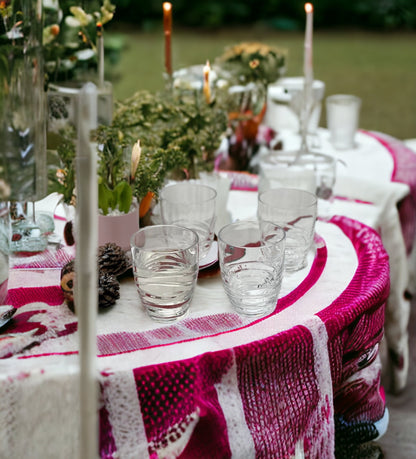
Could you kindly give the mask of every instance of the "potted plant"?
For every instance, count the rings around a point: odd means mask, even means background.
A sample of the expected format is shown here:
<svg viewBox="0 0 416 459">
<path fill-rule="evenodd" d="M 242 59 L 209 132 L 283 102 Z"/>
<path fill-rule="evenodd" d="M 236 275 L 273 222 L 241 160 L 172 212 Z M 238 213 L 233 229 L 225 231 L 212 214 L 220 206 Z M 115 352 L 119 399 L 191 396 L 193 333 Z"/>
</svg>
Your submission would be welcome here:
<svg viewBox="0 0 416 459">
<path fill-rule="evenodd" d="M 149 212 L 167 178 L 182 179 L 197 178 L 200 171 L 210 171 L 214 169 L 215 154 L 227 127 L 227 115 L 223 107 L 215 102 L 211 104 L 202 103 L 198 98 L 181 100 L 170 93 L 160 92 L 139 91 L 124 101 L 120 101 L 115 104 L 113 122 L 109 125 L 100 125 L 94 134 L 92 141 L 96 142 L 99 162 L 98 169 L 99 210 L 101 216 L 116 217 L 129 214 L 137 209 L 143 224 L 149 223 Z M 50 169 L 50 191 L 56 191 L 62 194 L 64 202 L 76 205 L 75 174 L 75 130 L 66 126 L 59 133 L 65 140 L 57 146 L 55 164 Z"/>
</svg>

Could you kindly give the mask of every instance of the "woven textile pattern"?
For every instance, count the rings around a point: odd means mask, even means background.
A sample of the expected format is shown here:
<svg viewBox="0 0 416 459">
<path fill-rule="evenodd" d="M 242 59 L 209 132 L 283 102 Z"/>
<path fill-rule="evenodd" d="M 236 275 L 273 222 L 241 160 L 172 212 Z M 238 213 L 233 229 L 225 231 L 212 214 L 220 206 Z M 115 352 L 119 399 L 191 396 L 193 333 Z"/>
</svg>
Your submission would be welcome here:
<svg viewBox="0 0 416 459">
<path fill-rule="evenodd" d="M 333 248 L 319 247 L 311 273 L 300 285 L 295 295 L 292 291 L 270 317 L 244 325 L 230 313 L 228 332 L 215 328 L 221 315 L 205 322 L 203 317 L 179 324 L 172 331 L 177 336 L 184 335 L 177 348 L 167 327 L 154 329 L 152 339 L 165 341 L 160 346 L 149 340 L 150 330 L 143 333 L 146 339 L 124 342 L 124 338 L 133 338 L 133 334 L 113 333 L 106 337 L 101 334 L 100 379 L 100 457 L 105 458 L 151 458 L 210 459 L 291 458 L 301 451 L 307 459 L 334 458 L 335 450 L 341 454 L 352 437 L 366 443 L 378 434 L 376 423 L 384 414 L 384 400 L 381 394 L 377 346 L 382 334 L 384 308 L 389 286 L 388 259 L 378 235 L 363 224 L 341 217 L 334 217 L 329 225 L 335 225 L 350 243 L 357 258 L 349 285 L 326 307 L 317 313 L 294 318 L 299 324 L 273 332 L 282 320 L 288 321 L 300 309 L 302 300 L 325 275 L 326 258 Z M 10 381 L 23 392 L 28 390 L 36 374 L 38 400 L 54 393 L 49 387 L 59 388 L 59 378 L 53 379 L 53 362 L 73 362 L 77 347 L 76 319 L 62 304 L 62 296 L 46 281 L 44 286 L 20 297 L 16 296 L 16 301 L 38 301 L 20 306 L 9 329 L 15 333 L 31 332 L 26 342 L 15 349 L 8 348 L 0 361 L 2 372 L 12 372 L 15 366 L 24 369 L 24 377 L 3 378 L 0 385 L 1 395 L 13 390 Z M 35 428 L 28 417 L 20 417 L 14 426 L 21 429 L 21 445 L 14 445 L 5 429 L 0 443 L 11 454 L 28 446 L 29 432 Z M 219 344 L 215 351 L 197 352 L 192 357 L 162 358 L 171 349 L 192 349 L 199 341 Z M 4 397 L 0 420 L 3 425 L 15 417 L 17 408 L 23 412 L 35 403 L 24 397 L 25 408 L 15 399 L 10 405 Z M 76 429 L 68 430 L 64 419 L 50 427 L 56 436 L 65 435 L 65 445 L 73 451 L 78 441 Z M 70 413 L 77 394 L 70 389 L 74 384 L 75 372 L 70 377 L 64 373 L 61 378 L 66 380 L 67 396 L 59 400 L 62 413 Z M 145 354 L 157 357 L 163 363 L 142 364 Z M 33 457 L 41 457 L 41 441 L 33 447 Z M 237 344 L 221 345 L 234 342 L 238 334 L 250 337 Z M 38 426 L 49 425 L 46 415 Z M 196 330 L 188 331 L 186 325 L 196 325 Z M 50 442 L 48 449 L 53 452 L 55 446 Z M 113 341 L 117 346 L 111 352 Z M 256 339 L 263 332 L 265 337 Z"/>
</svg>

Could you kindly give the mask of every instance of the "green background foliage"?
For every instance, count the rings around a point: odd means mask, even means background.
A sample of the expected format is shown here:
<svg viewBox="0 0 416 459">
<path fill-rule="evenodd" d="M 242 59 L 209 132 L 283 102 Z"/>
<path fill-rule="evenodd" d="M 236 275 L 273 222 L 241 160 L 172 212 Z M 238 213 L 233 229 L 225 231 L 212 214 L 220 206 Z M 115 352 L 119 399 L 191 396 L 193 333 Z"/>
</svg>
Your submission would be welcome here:
<svg viewBox="0 0 416 459">
<path fill-rule="evenodd" d="M 251 0 L 171 0 L 175 14 L 175 23 L 180 26 L 214 28 L 237 25 L 259 23 L 266 24 L 280 30 L 288 29 L 295 30 L 303 28 L 304 19 L 304 0 L 269 0 L 265 1 Z M 330 28 L 342 26 L 377 29 L 391 29 L 416 28 L 416 3 L 412 0 L 317 0 L 313 2 L 316 13 L 316 28 Z M 115 0 L 119 18 L 126 22 L 132 22 L 139 25 L 145 30 L 151 29 L 159 20 L 162 1 L 158 0 L 139 1 L 135 0 Z"/>
</svg>

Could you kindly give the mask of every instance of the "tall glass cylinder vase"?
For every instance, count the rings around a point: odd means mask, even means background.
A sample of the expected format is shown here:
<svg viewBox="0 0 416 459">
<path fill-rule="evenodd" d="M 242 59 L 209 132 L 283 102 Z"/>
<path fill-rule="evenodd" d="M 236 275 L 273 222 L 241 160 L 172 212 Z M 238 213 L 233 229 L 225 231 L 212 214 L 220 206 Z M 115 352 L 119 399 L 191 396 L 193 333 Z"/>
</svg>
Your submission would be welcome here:
<svg viewBox="0 0 416 459">
<path fill-rule="evenodd" d="M 10 230 L 8 203 L 0 201 L 0 306 L 6 304 L 6 300 L 8 288 L 9 259 L 10 238 L 9 236 Z"/>
<path fill-rule="evenodd" d="M 0 199 L 2 212 L 5 213 L 5 202 L 34 201 L 45 196 L 47 187 L 46 164 L 46 134 L 45 115 L 46 105 L 42 42 L 43 23 L 42 18 L 42 0 L 9 0 L 0 3 L 0 140 Z M 7 253 L 1 248 L 2 266 L 6 266 Z M 1 231 L 10 231 L 8 224 L 2 224 Z"/>
</svg>

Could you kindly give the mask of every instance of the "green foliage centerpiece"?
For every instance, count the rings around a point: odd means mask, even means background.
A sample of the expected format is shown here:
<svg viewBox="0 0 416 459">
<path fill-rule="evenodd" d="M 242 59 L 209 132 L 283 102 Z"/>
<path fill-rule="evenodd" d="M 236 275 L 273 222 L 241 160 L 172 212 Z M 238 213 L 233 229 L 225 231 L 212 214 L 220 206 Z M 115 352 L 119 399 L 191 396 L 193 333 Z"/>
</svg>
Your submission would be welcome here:
<svg viewBox="0 0 416 459">
<path fill-rule="evenodd" d="M 99 126 L 92 139 L 97 145 L 99 161 L 98 170 L 99 201 L 100 213 L 107 215 L 115 211 L 127 213 L 135 200 L 141 203 L 140 215 L 144 215 L 148 209 L 150 197 L 157 196 L 167 178 L 184 179 L 198 177 L 200 171 L 213 171 L 214 165 L 215 153 L 227 128 L 227 113 L 219 102 L 206 103 L 199 98 L 183 98 L 164 92 L 139 91 L 124 101 L 116 102 L 112 124 Z M 63 195 L 66 202 L 74 204 L 76 195 L 74 176 L 75 143 L 73 133 L 67 133 L 65 142 L 58 147 L 59 166 L 51 168 L 50 178 L 51 191 L 58 191 Z"/>
</svg>

